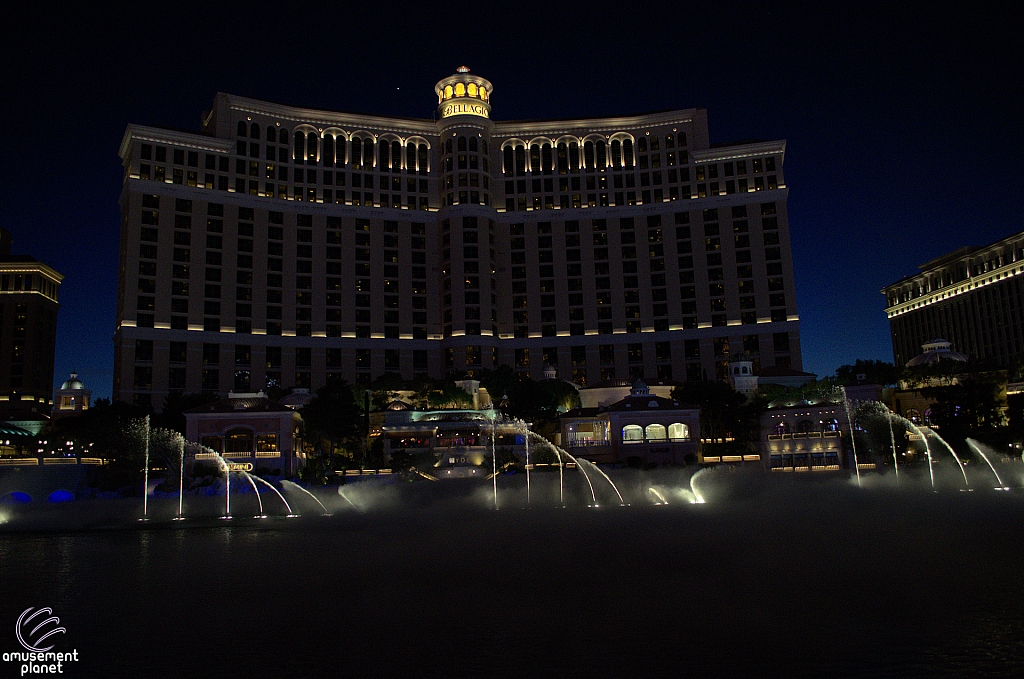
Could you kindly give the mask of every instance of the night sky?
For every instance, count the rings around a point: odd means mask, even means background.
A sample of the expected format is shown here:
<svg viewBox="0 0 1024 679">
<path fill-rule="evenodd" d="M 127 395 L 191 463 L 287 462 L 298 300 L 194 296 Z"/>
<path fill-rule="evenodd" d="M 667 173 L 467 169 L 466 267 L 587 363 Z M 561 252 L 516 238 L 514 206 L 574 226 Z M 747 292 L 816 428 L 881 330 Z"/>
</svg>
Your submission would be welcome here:
<svg viewBox="0 0 1024 679">
<path fill-rule="evenodd" d="M 858 358 L 893 360 L 880 287 L 916 272 L 919 264 L 963 245 L 983 245 L 1019 231 L 1024 141 L 1018 41 L 1001 37 L 1000 27 L 1020 23 L 1020 9 L 998 14 L 986 7 L 951 10 L 932 5 L 920 13 L 897 5 L 811 13 L 723 3 L 653 5 L 627 2 L 614 11 L 591 5 L 428 4 L 417 14 L 382 11 L 374 3 L 350 8 L 345 3 L 220 6 L 216 3 L 136 3 L 116 10 L 89 4 L 63 14 L 41 2 L 8 10 L 3 32 L 3 199 L 0 224 L 14 235 L 14 252 L 30 254 L 63 272 L 55 365 L 56 385 L 74 368 L 97 398 L 111 393 L 122 167 L 116 153 L 127 123 L 198 130 L 200 116 L 220 91 L 298 106 L 391 116 L 430 118 L 435 104 L 433 84 L 463 63 L 494 83 L 493 116 L 497 120 L 606 116 L 695 107 L 707 108 L 712 143 L 755 138 L 788 140 L 785 169 L 805 370 L 825 376 Z"/>
</svg>

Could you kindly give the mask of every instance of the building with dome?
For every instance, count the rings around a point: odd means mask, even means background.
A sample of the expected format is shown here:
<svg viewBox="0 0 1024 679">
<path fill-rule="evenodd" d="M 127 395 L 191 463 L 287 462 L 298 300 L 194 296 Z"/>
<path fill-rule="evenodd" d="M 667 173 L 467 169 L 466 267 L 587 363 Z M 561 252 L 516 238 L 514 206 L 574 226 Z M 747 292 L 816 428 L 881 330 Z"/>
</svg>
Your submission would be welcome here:
<svg viewBox="0 0 1024 679">
<path fill-rule="evenodd" d="M 757 393 L 758 385 L 758 378 L 753 371 L 753 363 L 750 357 L 741 352 L 730 357 L 729 365 L 729 372 L 728 381 L 731 387 L 736 391 L 742 394 L 749 399 Z"/>
<path fill-rule="evenodd" d="M 272 387 L 316 390 L 334 377 L 365 384 L 389 371 L 405 378 L 475 376 L 482 370 L 506 364 L 538 380 L 545 365 L 578 386 L 645 376 L 662 380 L 726 379 L 729 356 L 743 348 L 757 368 L 801 369 L 799 327 L 791 262 L 783 140 L 711 144 L 706 111 L 699 108 L 575 120 L 499 121 L 493 84 L 464 67 L 434 85 L 436 108 L 430 118 L 414 119 L 326 111 L 218 94 L 196 133 L 132 124 L 126 129 L 119 152 L 124 164 L 119 291 L 115 333 L 114 397 L 160 408 L 169 392 L 247 392 Z"/>
<path fill-rule="evenodd" d="M 907 365 L 919 357 L 919 348 L 933 338 L 942 336 L 964 354 L 1010 369 L 1024 359 L 1024 230 L 985 246 L 963 247 L 919 266 L 920 273 L 904 278 L 881 290 L 886 297 L 886 313 L 890 323 L 895 365 Z"/>
<path fill-rule="evenodd" d="M 88 410 L 91 404 L 91 393 L 78 378 L 78 374 L 73 371 L 68 378 L 55 393 L 53 414 L 51 419 L 56 420 L 66 416 L 80 414 Z"/>
</svg>

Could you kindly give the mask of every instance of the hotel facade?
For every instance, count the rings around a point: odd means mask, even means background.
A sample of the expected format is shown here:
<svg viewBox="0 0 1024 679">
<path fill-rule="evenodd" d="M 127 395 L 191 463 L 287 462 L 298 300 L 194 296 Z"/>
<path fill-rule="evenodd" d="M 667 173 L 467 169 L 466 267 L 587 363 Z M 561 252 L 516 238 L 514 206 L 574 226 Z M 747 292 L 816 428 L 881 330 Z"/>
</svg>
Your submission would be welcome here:
<svg viewBox="0 0 1024 679">
<path fill-rule="evenodd" d="M 920 273 L 905 278 L 884 288 L 882 292 L 886 297 L 886 311 L 890 324 L 895 365 L 902 366 L 923 352 L 921 348 L 939 338 L 949 341 L 958 352 L 1008 368 L 1024 358 L 1024 231 L 984 246 L 963 247 L 919 266 Z"/>
<path fill-rule="evenodd" d="M 539 380 L 546 364 L 579 385 L 638 377 L 685 380 L 725 378 L 730 353 L 745 352 L 760 367 L 802 368 L 788 224 L 783 140 L 711 146 L 703 108 L 599 119 L 498 122 L 491 118 L 492 83 L 463 68 L 435 85 L 436 119 L 403 119 L 312 110 L 218 93 L 197 134 L 129 124 L 119 149 L 124 168 L 113 397 L 159 408 L 171 391 L 250 392 L 272 385 L 317 389 L 333 377 L 364 383 L 390 371 L 406 378 L 460 376 L 507 364 Z"/>
<path fill-rule="evenodd" d="M 0 228 L 0 418 L 25 417 L 42 421 L 48 420 L 53 403 L 53 373 L 59 288 L 64 276 L 51 267 L 27 255 L 12 254 L 12 236 L 7 230 Z"/>
</svg>

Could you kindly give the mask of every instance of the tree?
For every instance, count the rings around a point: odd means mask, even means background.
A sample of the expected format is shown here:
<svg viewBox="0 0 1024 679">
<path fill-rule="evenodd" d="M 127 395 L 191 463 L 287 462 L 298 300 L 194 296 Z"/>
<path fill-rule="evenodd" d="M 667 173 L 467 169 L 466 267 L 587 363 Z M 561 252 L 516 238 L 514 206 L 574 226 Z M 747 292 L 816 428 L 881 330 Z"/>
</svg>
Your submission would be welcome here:
<svg viewBox="0 0 1024 679">
<path fill-rule="evenodd" d="M 333 380 L 317 391 L 316 396 L 301 410 L 307 439 L 312 442 L 322 461 L 329 462 L 338 448 L 343 447 L 355 451 L 361 449 L 362 435 L 362 417 L 361 410 L 348 383 L 343 380 Z"/>
<path fill-rule="evenodd" d="M 836 369 L 836 382 L 841 385 L 849 385 L 857 382 L 857 375 L 864 374 L 868 382 L 885 386 L 895 385 L 899 377 L 899 371 L 895 365 L 882 361 L 857 359 L 853 365 L 843 365 Z"/>
<path fill-rule="evenodd" d="M 672 391 L 672 399 L 698 406 L 700 410 L 701 437 L 711 439 L 716 442 L 724 443 L 727 437 L 733 437 L 738 447 L 746 448 L 748 444 L 758 441 L 759 427 L 759 416 L 765 404 L 761 398 L 748 402 L 743 395 L 735 391 L 727 383 L 706 381 L 685 383 Z"/>
<path fill-rule="evenodd" d="M 960 373 L 954 384 L 921 388 L 922 395 L 934 401 L 931 407 L 931 421 L 944 431 L 943 437 L 949 439 L 948 434 L 960 438 L 990 432 L 1003 425 L 1003 408 L 1005 404 L 1001 396 L 1001 374 L 992 372 Z"/>
<path fill-rule="evenodd" d="M 431 392 L 428 397 L 428 403 L 433 408 L 461 408 L 472 407 L 473 403 L 473 397 L 463 389 L 457 385 L 452 381 L 445 381 L 436 389 Z"/>
<path fill-rule="evenodd" d="M 369 385 L 371 392 L 371 402 L 374 408 L 382 409 L 395 398 L 396 393 L 405 389 L 406 385 L 400 374 L 392 372 L 388 372 L 383 374 L 375 380 Z"/>
<path fill-rule="evenodd" d="M 162 411 L 153 417 L 153 426 L 174 430 L 184 435 L 186 426 L 186 419 L 184 413 L 189 410 L 217 400 L 216 394 L 210 393 L 191 393 L 185 394 L 178 392 L 171 392 L 165 399 Z"/>
<path fill-rule="evenodd" d="M 855 431 L 859 460 L 864 461 L 869 455 L 876 463 L 887 464 L 892 463 L 893 446 L 895 445 L 897 455 L 905 451 L 908 431 L 907 421 L 892 414 L 883 403 L 875 401 L 867 401 L 858 404 L 852 415 L 862 431 Z"/>
<path fill-rule="evenodd" d="M 496 402 L 507 394 L 510 402 L 506 411 L 508 415 L 534 423 L 536 432 L 545 425 L 556 421 L 560 413 L 579 406 L 580 400 L 576 387 L 565 381 L 548 379 L 536 381 L 506 365 L 502 365 L 494 371 L 484 370 L 481 377 L 481 384 Z"/>
<path fill-rule="evenodd" d="M 107 399 L 97 399 L 90 409 L 72 417 L 63 418 L 53 424 L 49 436 L 57 440 L 69 440 L 74 442 L 77 447 L 89 447 L 93 455 L 110 460 L 122 460 L 132 465 L 139 460 L 144 452 L 144 446 L 137 430 L 139 421 L 151 412 L 148 409 L 119 401 L 112 402 Z"/>
</svg>

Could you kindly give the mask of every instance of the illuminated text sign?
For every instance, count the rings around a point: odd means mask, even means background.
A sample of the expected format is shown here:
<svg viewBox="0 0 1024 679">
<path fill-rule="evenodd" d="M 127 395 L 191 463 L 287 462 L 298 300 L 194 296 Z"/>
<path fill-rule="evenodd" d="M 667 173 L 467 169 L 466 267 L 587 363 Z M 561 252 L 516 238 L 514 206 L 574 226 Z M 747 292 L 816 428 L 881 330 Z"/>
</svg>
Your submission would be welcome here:
<svg viewBox="0 0 1024 679">
<path fill-rule="evenodd" d="M 485 104 L 469 101 L 467 102 L 454 102 L 446 104 L 442 109 L 442 117 L 447 117 L 455 115 L 473 115 L 488 118 L 488 111 Z"/>
</svg>

